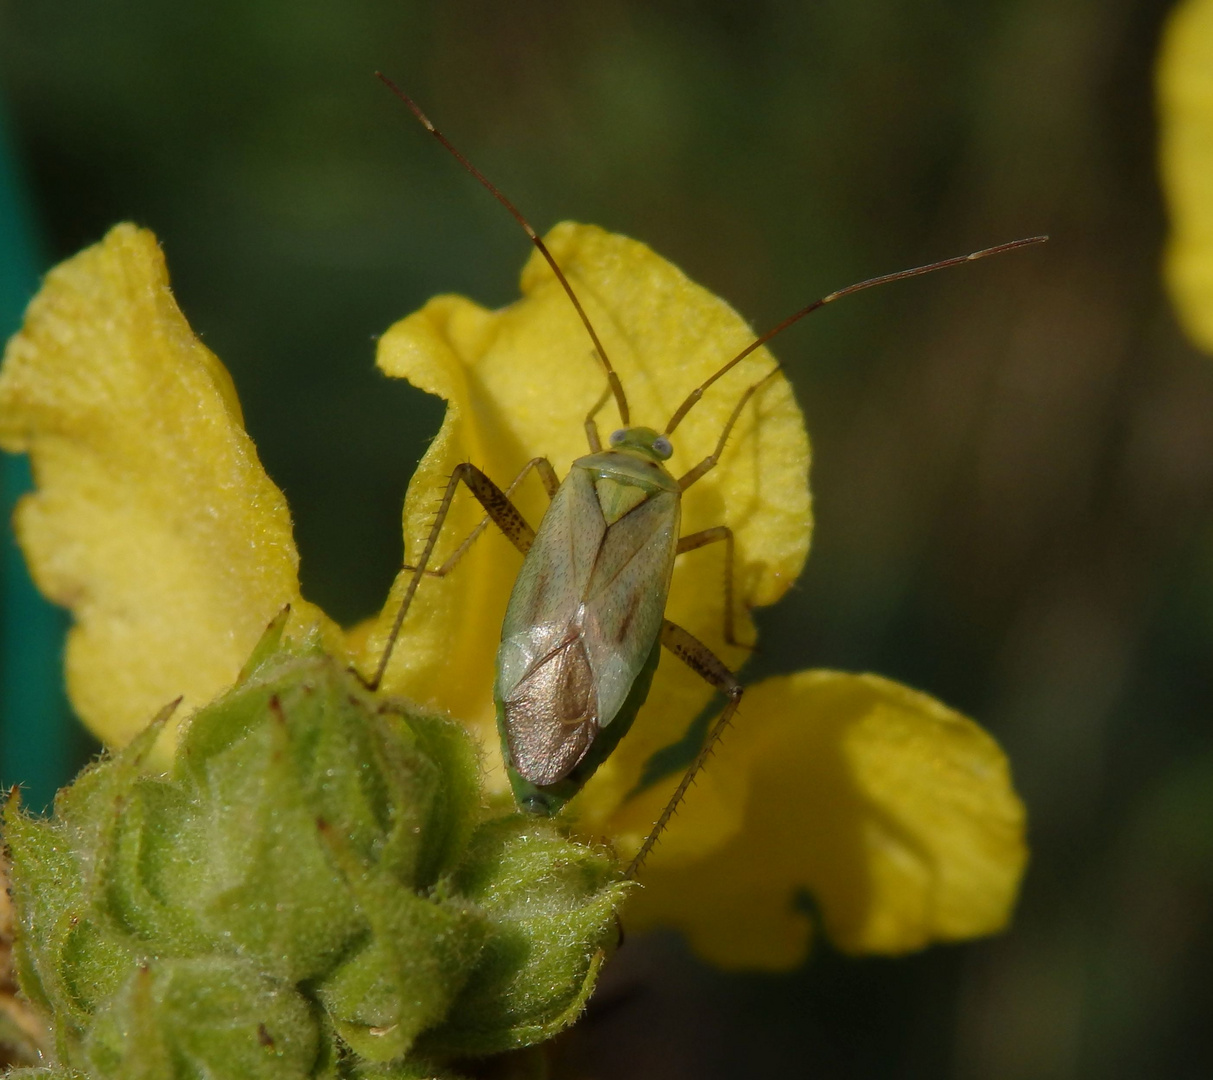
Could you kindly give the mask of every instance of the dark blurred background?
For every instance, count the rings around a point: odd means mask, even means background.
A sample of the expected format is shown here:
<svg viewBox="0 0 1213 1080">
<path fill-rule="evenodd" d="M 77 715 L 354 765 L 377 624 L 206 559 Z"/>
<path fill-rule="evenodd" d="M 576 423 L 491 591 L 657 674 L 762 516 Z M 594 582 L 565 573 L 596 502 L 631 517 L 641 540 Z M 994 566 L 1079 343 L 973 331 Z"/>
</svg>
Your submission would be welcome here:
<svg viewBox="0 0 1213 1080">
<path fill-rule="evenodd" d="M 510 301 L 528 245 L 508 216 L 447 158 L 370 75 L 382 67 L 418 97 L 453 140 L 543 228 L 570 217 L 642 238 L 763 328 L 816 296 L 856 279 L 1039 231 L 1053 234 L 1049 246 L 857 297 L 814 317 L 776 343 L 810 421 L 818 518 L 814 551 L 797 592 L 761 618 L 769 644 L 754 662 L 753 676 L 817 665 L 879 671 L 926 690 L 980 719 L 1006 746 L 1030 814 L 1033 857 L 1016 922 L 1002 938 L 896 960 L 850 960 L 822 950 L 795 975 L 728 977 L 699 966 L 673 937 L 627 943 L 587 1021 L 561 1045 L 562 1076 L 1055 1079 L 1213 1076 L 1213 534 L 1213 360 L 1185 343 L 1159 284 L 1165 218 L 1156 181 L 1152 62 L 1168 4 L 1157 0 L 772 0 L 750 3 L 602 0 L 592 5 L 366 1 L 0 0 L 0 89 L 47 266 L 131 218 L 160 235 L 185 314 L 232 371 L 266 467 L 292 503 L 307 595 L 348 623 L 377 610 L 400 557 L 399 506 L 410 472 L 441 419 L 437 403 L 373 372 L 374 336 L 436 292 L 459 291 L 492 306 Z"/>
</svg>

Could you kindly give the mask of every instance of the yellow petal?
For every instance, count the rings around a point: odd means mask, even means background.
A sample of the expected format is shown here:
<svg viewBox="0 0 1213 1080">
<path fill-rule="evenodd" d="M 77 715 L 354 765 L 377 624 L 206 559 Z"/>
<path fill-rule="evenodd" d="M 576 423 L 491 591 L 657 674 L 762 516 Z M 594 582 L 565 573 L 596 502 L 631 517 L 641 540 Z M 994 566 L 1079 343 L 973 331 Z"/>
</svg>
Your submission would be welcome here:
<svg viewBox="0 0 1213 1080">
<path fill-rule="evenodd" d="M 659 844 L 640 878 L 643 887 L 627 910 L 629 927 L 680 927 L 703 957 L 723 967 L 781 969 L 796 966 L 805 956 L 812 929 L 803 898 L 811 895 L 834 945 L 850 953 L 898 954 L 937 942 L 995 933 L 1008 921 L 1026 861 L 1023 806 L 1012 788 L 1007 761 L 995 741 L 971 721 L 924 695 L 878 676 L 812 671 L 766 681 L 748 690 L 735 726 L 708 767 L 719 785 L 744 786 L 744 829 L 708 856 L 692 860 L 674 844 Z M 670 832 L 701 829 L 698 790 L 693 787 Z M 717 811 L 708 800 L 709 829 Z"/>
<path fill-rule="evenodd" d="M 321 612 L 300 599 L 295 549 L 285 499 L 264 473 L 243 424 L 233 385 L 223 365 L 196 339 L 172 298 L 162 255 L 151 232 L 119 224 L 104 240 L 54 269 L 29 307 L 23 329 L 8 343 L 0 385 L 0 447 L 30 454 L 38 491 L 22 500 L 16 515 L 17 534 L 37 584 L 48 597 L 72 610 L 75 624 L 69 635 L 66 661 L 69 696 L 83 721 L 106 742 L 122 745 L 167 702 L 184 695 L 180 718 L 232 683 L 269 620 L 287 603 L 293 604 L 292 633 L 315 627 L 335 632 Z"/>
<path fill-rule="evenodd" d="M 410 484 L 403 517 L 408 556 L 419 554 L 448 478 L 458 462 L 472 461 L 504 488 L 532 456 L 547 456 L 563 479 L 573 459 L 587 453 L 584 419 L 607 385 L 583 325 L 549 269 L 536 252 L 522 272 L 522 300 L 493 313 L 457 297 L 441 297 L 393 327 L 380 341 L 379 367 L 449 401 L 443 426 Z M 592 320 L 627 392 L 632 423 L 661 429 L 690 391 L 753 340 L 754 333 L 733 310 L 642 244 L 593 227 L 563 223 L 546 240 Z M 745 409 L 717 469 L 687 491 L 683 501 L 683 534 L 727 523 L 737 536 L 737 614 L 739 637 L 753 639 L 746 608 L 776 601 L 801 571 L 812 527 L 807 481 L 808 447 L 803 418 L 782 375 L 763 386 Z M 385 681 L 385 688 L 438 706 L 482 729 L 495 757 L 491 691 L 501 620 L 522 557 L 491 528 L 448 577 L 423 581 Z M 700 678 L 666 655 L 635 727 L 578 800 L 581 816 L 592 826 L 614 810 L 654 750 L 678 738 L 711 694 Z M 723 546 L 715 545 L 679 557 L 667 612 L 736 668 L 748 654 L 723 643 Z M 710 453 L 743 391 L 774 368 L 772 356 L 760 348 L 711 388 L 675 433 L 671 470 L 678 476 Z M 436 559 L 444 559 L 483 515 L 468 492 L 458 493 Z M 404 574 L 362 653 L 364 669 L 373 668 L 408 577 Z M 547 502 L 537 478 L 530 478 L 515 499 L 532 525 L 538 526 Z M 620 423 L 613 402 L 598 417 L 604 439 Z"/>
<path fill-rule="evenodd" d="M 1171 216 L 1171 233 L 1166 253 L 1165 274 L 1175 305 L 1189 334 L 1206 349 L 1213 350 L 1213 0 L 1189 0 L 1176 8 L 1169 19 L 1160 54 L 1157 83 L 1160 101 L 1160 167 Z"/>
</svg>

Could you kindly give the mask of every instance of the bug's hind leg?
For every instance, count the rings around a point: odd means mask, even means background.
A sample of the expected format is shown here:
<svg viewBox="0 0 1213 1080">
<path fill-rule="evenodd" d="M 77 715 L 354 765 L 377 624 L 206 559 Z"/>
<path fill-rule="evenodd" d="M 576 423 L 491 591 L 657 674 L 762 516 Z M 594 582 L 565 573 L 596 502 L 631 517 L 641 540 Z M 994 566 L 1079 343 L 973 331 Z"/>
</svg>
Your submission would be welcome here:
<svg viewBox="0 0 1213 1080">
<path fill-rule="evenodd" d="M 508 500 L 531 471 L 538 471 L 549 501 L 554 497 L 559 485 L 559 481 L 550 462 L 545 457 L 536 457 L 526 463 L 503 493 Z M 424 574 L 430 577 L 445 577 L 455 568 L 473 544 L 485 530 L 493 518 L 487 514 L 456 548 L 440 567 L 433 569 L 425 569 Z M 406 571 L 414 571 L 418 567 L 407 563 L 401 568 Z"/>
<path fill-rule="evenodd" d="M 733 531 L 727 526 L 721 525 L 684 536 L 679 539 L 676 551 L 676 555 L 703 547 L 713 543 L 724 542 L 725 548 L 723 636 L 726 643 L 738 647 L 753 650 L 756 646 L 740 642 L 735 635 L 734 597 L 735 581 L 735 543 Z"/>
<path fill-rule="evenodd" d="M 506 495 L 483 471 L 468 463 L 460 463 L 452 473 L 422 553 L 413 571 L 374 675 L 366 684 L 369 689 L 377 690 L 386 671 L 395 644 L 433 550 L 459 484 L 463 483 L 482 505 L 487 515 L 524 555 L 530 549 L 536 533 Z"/>
<path fill-rule="evenodd" d="M 734 675 L 705 645 L 687 631 L 669 620 L 663 620 L 661 643 L 710 684 L 727 696 L 728 700 L 722 713 L 711 727 L 703 743 L 643 844 L 627 868 L 626 877 L 633 880 L 667 825 L 700 769 L 702 768 L 737 709 L 744 690 Z"/>
</svg>

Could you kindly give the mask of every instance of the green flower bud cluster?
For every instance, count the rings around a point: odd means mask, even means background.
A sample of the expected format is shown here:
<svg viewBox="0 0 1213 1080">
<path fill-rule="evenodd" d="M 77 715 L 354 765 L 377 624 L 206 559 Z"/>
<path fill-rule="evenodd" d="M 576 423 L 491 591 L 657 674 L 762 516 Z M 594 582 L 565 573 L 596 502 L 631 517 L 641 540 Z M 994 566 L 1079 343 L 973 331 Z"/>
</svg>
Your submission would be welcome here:
<svg viewBox="0 0 1213 1080">
<path fill-rule="evenodd" d="M 271 628 L 234 689 L 192 717 L 167 775 L 148 775 L 143 765 L 171 709 L 127 748 L 92 765 L 58 795 L 51 820 L 27 817 L 11 799 L 4 818 L 16 915 L 14 963 L 22 992 L 52 1023 L 55 1066 L 9 1074 L 90 1080 L 383 1078 L 456 1075 L 459 1060 L 537 1044 L 576 1019 L 618 934 L 616 912 L 626 890 L 610 853 L 569 839 L 547 821 L 484 810 L 475 751 L 462 728 L 403 705 L 379 701 L 319 649 L 280 647 L 281 625 Z"/>
</svg>

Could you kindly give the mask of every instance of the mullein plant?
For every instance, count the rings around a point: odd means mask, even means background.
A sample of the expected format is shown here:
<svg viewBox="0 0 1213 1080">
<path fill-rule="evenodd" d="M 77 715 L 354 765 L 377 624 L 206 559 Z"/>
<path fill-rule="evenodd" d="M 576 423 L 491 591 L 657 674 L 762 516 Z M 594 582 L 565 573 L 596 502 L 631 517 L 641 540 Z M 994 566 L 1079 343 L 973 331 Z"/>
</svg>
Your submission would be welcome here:
<svg viewBox="0 0 1213 1080">
<path fill-rule="evenodd" d="M 711 691 L 681 664 L 662 663 L 634 728 L 556 822 L 514 811 L 494 729 L 493 654 L 519 555 L 490 529 L 448 577 L 423 582 L 378 692 L 365 690 L 410 575 L 398 579 L 380 616 L 345 631 L 301 596 L 287 504 L 259 465 L 227 370 L 193 335 L 171 296 L 163 258 L 152 234 L 126 224 L 49 274 L 0 372 L 0 446 L 30 455 L 38 489 L 20 505 L 15 528 L 39 588 L 74 613 L 66 660 L 68 692 L 80 717 L 111 749 L 58 796 L 49 821 L 26 816 L 12 795 L 3 819 L 15 900 L 14 968 L 34 1019 L 47 1025 L 48 1077 L 399 1077 L 457 1075 L 478 1057 L 539 1045 L 577 1017 L 621 931 L 677 927 L 704 959 L 725 968 L 779 970 L 801 964 L 818 929 L 849 954 L 893 954 L 996 932 L 1007 923 L 1025 863 L 1024 813 L 999 746 L 974 723 L 923 694 L 877 676 L 806 670 L 750 686 L 732 731 L 633 885 L 621 873 L 673 788 L 712 704 Z M 584 451 L 583 421 L 604 383 L 576 316 L 544 261 L 534 256 L 522 272 L 522 299 L 496 313 L 447 295 L 393 326 L 379 342 L 379 368 L 447 400 L 445 421 L 408 487 L 403 522 L 406 551 L 419 551 L 447 475 L 467 459 L 502 481 L 539 454 L 562 466 Z M 618 367 L 637 417 L 666 416 L 696 383 L 753 339 L 740 316 L 640 243 L 588 226 L 562 224 L 546 238 Z M 777 601 L 800 573 L 809 545 L 808 436 L 787 382 L 778 376 L 746 408 L 719 467 L 684 495 L 684 533 L 726 522 L 736 534 L 736 622 L 741 640 L 754 641 L 751 608 Z M 722 565 L 707 553 L 678 560 L 668 613 L 736 668 L 748 654 L 723 640 Z M 741 388 L 774 365 L 760 349 L 689 415 L 675 444 L 674 473 L 709 454 Z M 479 507 L 457 499 L 439 560 L 478 524 Z M 522 488 L 517 497 L 532 523 L 542 517 L 542 496 Z"/>
</svg>

